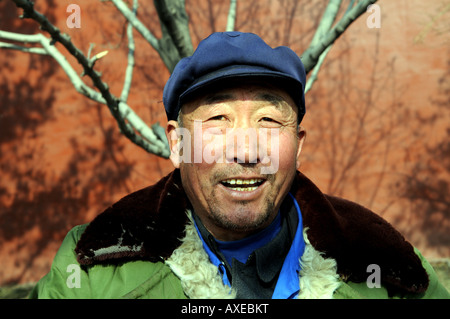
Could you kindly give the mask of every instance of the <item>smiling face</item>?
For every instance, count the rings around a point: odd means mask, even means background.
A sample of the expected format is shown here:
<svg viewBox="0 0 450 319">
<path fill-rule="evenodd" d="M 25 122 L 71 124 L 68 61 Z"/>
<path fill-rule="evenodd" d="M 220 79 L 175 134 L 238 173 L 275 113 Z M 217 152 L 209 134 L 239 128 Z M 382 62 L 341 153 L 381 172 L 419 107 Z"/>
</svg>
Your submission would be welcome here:
<svg viewBox="0 0 450 319">
<path fill-rule="evenodd" d="M 179 122 L 169 121 L 167 127 L 167 133 L 172 153 L 170 157 L 175 167 L 180 169 L 183 186 L 195 212 L 212 235 L 219 240 L 237 240 L 252 234 L 268 226 L 273 220 L 290 188 L 299 164 L 299 157 L 306 132 L 297 123 L 297 108 L 289 95 L 282 90 L 265 84 L 233 86 L 216 90 L 190 101 L 182 107 L 182 127 L 190 133 L 191 143 L 184 143 L 183 154 L 179 154 L 180 137 Z M 266 170 L 271 165 L 277 169 Z"/>
</svg>

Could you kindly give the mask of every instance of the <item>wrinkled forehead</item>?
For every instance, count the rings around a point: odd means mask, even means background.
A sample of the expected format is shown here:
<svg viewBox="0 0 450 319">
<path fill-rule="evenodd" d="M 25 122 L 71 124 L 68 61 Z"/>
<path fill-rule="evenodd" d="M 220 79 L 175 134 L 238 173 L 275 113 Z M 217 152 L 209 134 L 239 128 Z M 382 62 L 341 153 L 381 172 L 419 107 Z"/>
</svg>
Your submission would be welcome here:
<svg viewBox="0 0 450 319">
<path fill-rule="evenodd" d="M 250 99 L 269 103 L 277 107 L 282 108 L 286 107 L 291 108 L 297 113 L 298 109 L 294 101 L 287 91 L 283 89 L 281 85 L 276 85 L 269 81 L 253 79 L 237 79 L 233 81 L 229 81 L 217 82 L 201 91 L 195 93 L 184 100 L 181 109 L 181 114 L 187 114 L 193 112 L 198 106 L 211 105 L 232 100 L 240 99 L 244 95 Z"/>
</svg>

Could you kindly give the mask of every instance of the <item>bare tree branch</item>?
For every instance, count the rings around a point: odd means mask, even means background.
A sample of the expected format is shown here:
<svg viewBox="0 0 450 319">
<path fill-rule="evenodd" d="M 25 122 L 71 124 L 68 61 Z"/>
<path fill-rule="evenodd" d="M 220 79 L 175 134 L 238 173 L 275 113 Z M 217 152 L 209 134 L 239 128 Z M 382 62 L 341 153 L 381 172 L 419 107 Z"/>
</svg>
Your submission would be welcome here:
<svg viewBox="0 0 450 319">
<path fill-rule="evenodd" d="M 121 101 L 126 103 L 128 99 L 129 92 L 130 92 L 133 74 L 133 71 L 135 63 L 134 54 L 135 48 L 135 44 L 133 34 L 133 25 L 129 22 L 127 26 L 128 48 L 128 58 L 127 56 L 128 61 L 125 76 L 124 84 L 121 95 Z M 133 0 L 133 12 L 135 16 L 137 11 L 138 5 L 138 0 Z"/>
<path fill-rule="evenodd" d="M 234 31 L 235 26 L 236 16 L 237 0 L 230 0 L 230 6 L 228 14 L 227 22 L 226 31 Z"/>
<path fill-rule="evenodd" d="M 310 47 L 316 45 L 320 40 L 331 28 L 336 18 L 338 12 L 341 5 L 342 0 L 330 0 L 329 4 L 326 9 L 314 36 L 311 42 Z M 310 90 L 314 82 L 317 80 L 319 71 L 327 55 L 334 44 L 330 44 L 320 56 L 317 63 L 314 67 L 313 71 L 310 77 L 309 77 L 305 86 L 305 94 Z M 351 0 L 345 13 L 344 16 L 348 14 L 352 8 L 355 0 Z"/>
<path fill-rule="evenodd" d="M 158 40 L 150 31 L 136 16 L 122 0 L 110 0 L 116 7 L 133 26 L 143 37 L 158 53 L 161 52 L 160 46 Z"/>
<path fill-rule="evenodd" d="M 168 4 L 160 3 L 162 1 L 155 1 L 155 3 L 161 23 L 161 29 L 163 35 L 161 39 L 157 39 L 130 9 L 122 0 L 110 0 L 123 15 L 144 38 L 158 53 L 169 71 L 172 72 L 173 69 L 182 56 L 186 56 L 192 54 L 192 44 L 190 44 L 190 40 L 187 15 L 184 9 L 184 1 L 178 0 L 177 1 L 182 1 L 182 4 L 174 6 L 173 4 L 170 6 L 171 10 L 175 10 L 175 13 L 166 13 L 164 8 L 168 8 Z M 164 19 L 168 19 L 172 15 L 178 16 L 178 22 L 182 21 L 181 26 L 173 25 Z M 184 34 L 176 33 L 184 29 Z M 175 44 L 174 39 L 182 42 Z M 186 55 L 186 51 L 190 53 Z"/>
<path fill-rule="evenodd" d="M 110 0 L 116 7 L 132 25 L 143 37 L 156 51 L 160 56 L 162 60 L 168 69 L 172 71 L 174 66 L 179 59 L 178 54 L 174 57 L 172 52 L 176 51 L 171 40 L 167 42 L 164 38 L 158 40 L 151 32 L 139 19 L 127 5 L 121 0 Z"/>
<path fill-rule="evenodd" d="M 312 87 L 312 86 L 316 80 L 317 80 L 319 71 L 327 55 L 331 49 L 332 48 L 332 44 L 325 49 L 325 50 L 319 57 L 317 64 L 315 66 L 311 75 L 308 79 L 305 85 L 305 89 L 304 93 L 306 94 Z"/>
<path fill-rule="evenodd" d="M 323 14 L 317 29 L 311 42 L 309 47 L 311 47 L 319 43 L 320 39 L 329 31 L 334 23 L 342 2 L 342 0 L 330 0 Z"/>
<path fill-rule="evenodd" d="M 24 10 L 23 17 L 32 19 L 36 21 L 41 25 L 41 29 L 48 32 L 52 38 L 50 42 L 40 39 L 38 40 L 44 47 L 58 62 L 61 66 L 65 66 L 65 70 L 72 82 L 79 92 L 93 93 L 88 88 L 74 72 L 72 68 L 67 67 L 68 63 L 63 56 L 56 53 L 57 49 L 53 46 L 54 42 L 60 42 L 77 60 L 83 67 L 85 74 L 92 79 L 94 85 L 100 92 L 102 98 L 116 120 L 122 133 L 134 143 L 151 153 L 167 158 L 170 153 L 166 141 L 160 140 L 156 134 L 141 120 L 129 106 L 122 102 L 111 93 L 107 84 L 102 81 L 99 73 L 93 69 L 94 64 L 97 56 L 92 59 L 88 59 L 71 41 L 68 35 L 60 33 L 59 29 L 52 25 L 46 17 L 34 10 L 33 3 L 28 0 L 12 0 L 16 5 Z M 101 101 L 96 91 L 91 98 L 97 101 Z M 42 34 L 34 36 L 46 38 Z"/>
<path fill-rule="evenodd" d="M 39 49 L 44 50 L 47 55 L 49 55 L 55 59 L 64 71 L 77 91 L 87 97 L 96 102 L 106 105 L 106 101 L 101 94 L 85 84 L 66 59 L 52 43 L 52 40 L 47 38 L 42 34 L 29 35 L 0 31 L 0 38 L 12 41 L 31 43 L 39 43 L 44 47 L 35 49 Z M 127 104 L 123 102 L 119 102 L 118 108 L 120 115 L 126 121 L 144 138 L 139 145 L 149 152 L 154 153 L 156 147 L 152 144 L 155 139 L 155 135 L 168 147 L 166 139 L 161 134 L 161 127 L 156 124 L 152 126 L 154 133 Z M 150 143 L 146 141 L 152 141 Z"/>
<path fill-rule="evenodd" d="M 27 53 L 31 53 L 43 55 L 47 55 L 47 51 L 42 48 L 33 47 L 29 47 L 21 46 L 5 42 L 0 42 L 0 49 L 9 49 L 21 51 Z M 3 31 L 0 31 L 0 35 L 1 33 Z M 1 38 L 2 38 L 1 34 L 0 37 Z"/>
<path fill-rule="evenodd" d="M 358 4 L 349 10 L 344 16 L 330 31 L 320 38 L 317 44 L 309 47 L 303 54 L 301 58 L 304 65 L 307 73 L 311 71 L 317 63 L 321 54 L 331 45 L 336 41 L 339 37 L 350 25 L 354 21 L 361 15 L 366 12 L 367 6 L 376 2 L 378 0 L 360 0 Z"/>
<path fill-rule="evenodd" d="M 41 44 L 43 48 L 34 48 L 44 51 L 46 55 L 50 55 L 55 59 L 65 72 L 75 88 L 78 92 L 95 101 L 101 103 L 105 103 L 105 101 L 102 97 L 100 93 L 94 90 L 85 84 L 78 75 L 77 73 L 68 62 L 66 59 L 52 43 L 51 44 L 52 40 L 47 38 L 42 34 L 37 34 L 31 35 L 14 33 L 5 31 L 0 31 L 0 38 L 12 41 L 20 42 L 25 43 L 37 43 Z M 29 53 L 34 53 L 33 51 L 29 51 Z"/>
<path fill-rule="evenodd" d="M 10 0 L 24 10 L 23 17 L 32 19 L 38 22 L 43 30 L 49 33 L 52 38 L 47 38 L 43 34 L 25 35 L 11 33 L 0 31 L 0 38 L 21 43 L 39 43 L 42 47 L 29 47 L 12 43 L 0 42 L 0 48 L 12 49 L 34 54 L 47 54 L 54 58 L 63 69 L 78 92 L 99 103 L 107 105 L 124 135 L 134 143 L 151 153 L 167 158 L 170 152 L 163 128 L 157 123 L 150 127 L 126 104 L 130 90 L 133 74 L 135 44 L 134 46 L 133 28 L 137 30 L 150 45 L 157 51 L 170 73 L 182 57 L 191 55 L 193 51 L 184 0 L 153 0 L 160 20 L 162 37 L 158 40 L 138 18 L 136 13 L 139 0 L 134 0 L 132 9 L 122 0 L 110 0 L 128 21 L 127 29 L 128 45 L 128 58 L 124 81 L 120 99 L 116 97 L 110 92 L 107 84 L 102 81 L 100 73 L 94 70 L 94 65 L 97 60 L 106 55 L 107 51 L 99 52 L 91 58 L 92 45 L 87 57 L 72 43 L 70 37 L 51 24 L 46 17 L 34 10 L 33 3 L 29 0 Z M 330 0 L 318 28 L 308 49 L 304 52 L 302 59 L 307 73 L 315 68 L 306 85 L 306 92 L 310 89 L 315 80 L 322 64 L 333 43 L 349 26 L 353 21 L 365 12 L 368 5 L 377 0 L 360 0 L 357 5 L 353 6 L 354 0 L 351 0 L 349 8 L 340 21 L 332 28 L 341 4 L 342 0 Z M 61 43 L 83 68 L 82 76 L 86 75 L 91 78 L 94 86 L 98 91 L 84 83 L 82 79 L 75 71 L 65 57 L 55 46 L 56 41 Z M 237 0 L 230 0 L 230 6 L 228 14 L 226 30 L 230 31 L 235 29 L 237 5 Z"/>
<path fill-rule="evenodd" d="M 325 10 L 318 27 L 311 42 L 310 47 L 316 45 L 320 40 L 331 28 L 336 18 L 338 12 L 340 8 L 342 0 L 330 0 L 329 4 Z M 318 61 L 314 68 L 312 75 L 309 78 L 305 86 L 305 94 L 310 90 L 313 84 L 317 79 L 318 73 L 324 61 L 326 56 L 331 49 L 332 45 L 329 45 L 326 49 L 320 56 Z"/>
<path fill-rule="evenodd" d="M 185 4 L 184 0 L 155 0 L 154 4 L 159 16 L 160 20 L 167 29 L 167 31 L 171 38 L 179 54 L 179 59 L 192 55 L 193 51 L 193 48 L 188 26 L 188 17 L 185 8 Z"/>
</svg>

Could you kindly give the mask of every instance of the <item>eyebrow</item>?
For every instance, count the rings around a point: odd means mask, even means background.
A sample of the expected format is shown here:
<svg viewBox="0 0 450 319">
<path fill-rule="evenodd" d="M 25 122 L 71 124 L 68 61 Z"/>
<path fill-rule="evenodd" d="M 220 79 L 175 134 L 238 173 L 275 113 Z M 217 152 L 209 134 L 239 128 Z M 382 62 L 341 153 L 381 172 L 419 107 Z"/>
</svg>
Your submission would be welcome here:
<svg viewBox="0 0 450 319">
<path fill-rule="evenodd" d="M 256 95 L 256 98 L 263 101 L 268 102 L 272 104 L 276 107 L 280 107 L 282 105 L 286 102 L 283 98 L 277 95 L 269 93 L 261 93 Z M 206 96 L 204 100 L 207 104 L 211 104 L 223 102 L 232 99 L 234 95 L 229 93 L 219 93 L 217 94 L 212 94 L 208 96 Z"/>
<path fill-rule="evenodd" d="M 221 102 L 232 99 L 233 97 L 233 95 L 232 94 L 224 93 L 220 93 L 216 94 L 212 94 L 208 96 L 205 97 L 204 102 L 206 102 L 206 104 L 212 104 Z"/>
<path fill-rule="evenodd" d="M 269 93 L 261 93 L 257 95 L 257 98 L 270 103 L 274 105 L 275 107 L 279 107 L 286 103 L 286 101 L 281 97 L 277 95 Z"/>
</svg>

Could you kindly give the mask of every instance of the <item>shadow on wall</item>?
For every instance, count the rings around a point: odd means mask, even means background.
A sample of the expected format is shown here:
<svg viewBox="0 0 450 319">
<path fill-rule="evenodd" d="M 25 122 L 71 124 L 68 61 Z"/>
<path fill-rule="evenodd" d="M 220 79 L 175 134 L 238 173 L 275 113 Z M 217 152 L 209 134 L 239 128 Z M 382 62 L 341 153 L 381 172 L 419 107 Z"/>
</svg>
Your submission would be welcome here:
<svg viewBox="0 0 450 319">
<path fill-rule="evenodd" d="M 60 242 L 70 228 L 74 225 L 86 222 L 86 213 L 93 204 L 99 207 L 105 207 L 110 204 L 111 195 L 121 190 L 129 192 L 124 181 L 129 177 L 134 163 L 121 155 L 124 147 L 121 142 L 116 126 L 110 121 L 104 121 L 100 106 L 86 103 L 80 112 L 89 111 L 97 122 L 95 128 L 101 137 L 96 137 L 94 141 L 88 136 L 73 135 L 67 142 L 68 162 L 58 175 L 51 167 L 52 163 L 58 163 L 58 159 L 49 159 L 48 151 L 51 146 L 44 144 L 42 128 L 59 116 L 55 112 L 55 102 L 58 85 L 54 79 L 51 83 L 45 80 L 57 78 L 61 68 L 52 58 L 38 55 L 16 53 L 4 51 L 6 59 L 2 60 L 2 71 L 0 75 L 0 94 L 1 98 L 0 119 L 0 148 L 2 152 L 0 162 L 0 249 L 2 249 L 2 258 L 14 260 L 10 266 L 15 265 L 15 276 L 9 276 L 4 284 L 14 283 L 23 281 L 23 277 L 36 260 L 53 241 Z M 21 25 L 15 32 L 30 33 L 38 32 L 36 24 L 20 21 Z M 0 8 L 14 13 L 13 2 L 3 2 Z M 1 23 L 15 25 L 16 16 L 12 15 Z M 52 13 L 47 13 L 52 21 Z M 7 242 L 10 248 L 5 248 Z"/>
<path fill-rule="evenodd" d="M 351 39 L 340 39 L 340 44 L 343 48 L 339 56 L 329 57 L 323 69 L 322 78 L 328 78 L 326 82 L 316 82 L 316 87 L 309 95 L 309 104 L 316 107 L 310 109 L 308 129 L 311 134 L 304 153 L 310 163 L 314 163 L 313 172 L 319 168 L 325 179 L 322 190 L 330 194 L 351 198 L 382 215 L 389 213 L 390 222 L 396 226 L 407 239 L 419 241 L 423 247 L 434 249 L 446 257 L 450 243 L 450 200 L 449 196 L 450 162 L 450 143 L 448 139 L 450 132 L 450 74 L 450 59 L 448 63 L 447 73 L 442 76 L 437 85 L 430 87 L 439 87 L 439 94 L 430 98 L 430 103 L 425 107 L 412 108 L 406 101 L 408 92 L 407 81 L 400 79 L 396 58 L 385 61 L 379 57 L 379 34 L 376 40 L 376 47 L 369 53 L 374 63 L 354 69 L 354 64 L 359 65 L 353 56 Z M 365 77 L 356 76 L 358 71 L 366 73 Z M 443 122 L 446 126 L 446 134 L 442 133 Z M 436 141 L 430 141 L 430 136 L 434 137 Z M 414 158 L 407 158 L 411 153 Z"/>
<path fill-rule="evenodd" d="M 446 132 L 443 139 L 433 145 L 426 144 L 425 149 L 414 162 L 416 163 L 412 170 L 410 175 L 403 177 L 401 181 L 396 186 L 396 191 L 400 198 L 405 199 L 409 203 L 410 211 L 416 219 L 421 221 L 421 231 L 428 242 L 428 246 L 450 246 L 450 187 L 449 183 L 450 175 L 450 141 L 448 138 L 450 135 L 450 125 L 447 125 Z M 437 110 L 431 114 L 425 116 L 418 113 L 415 116 L 415 120 L 419 129 L 417 139 L 422 141 L 422 143 L 427 143 L 426 138 L 420 135 L 420 128 L 424 126 L 432 127 L 438 124 L 438 121 L 446 120 L 449 124 L 450 116 L 450 59 L 447 60 L 447 72 L 439 79 L 439 95 L 430 98 L 430 108 Z M 414 235 L 410 232 L 409 236 Z"/>
</svg>

